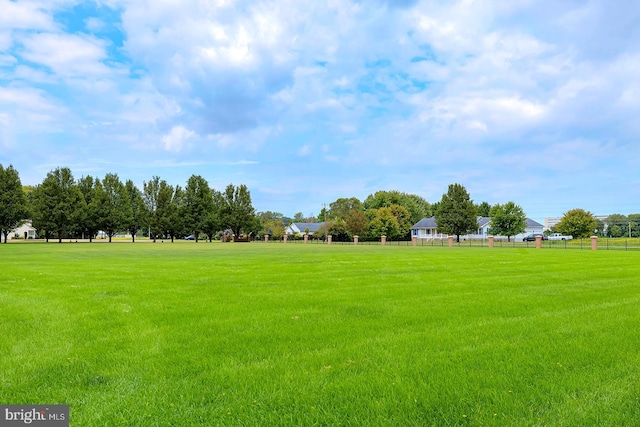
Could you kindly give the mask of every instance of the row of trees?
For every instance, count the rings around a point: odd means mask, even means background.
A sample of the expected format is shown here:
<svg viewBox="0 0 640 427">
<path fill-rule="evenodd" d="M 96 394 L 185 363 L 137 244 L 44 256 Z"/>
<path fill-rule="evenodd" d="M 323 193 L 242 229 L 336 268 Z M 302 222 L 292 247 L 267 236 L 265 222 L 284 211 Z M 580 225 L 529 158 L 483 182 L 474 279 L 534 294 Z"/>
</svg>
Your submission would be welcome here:
<svg viewBox="0 0 640 427">
<path fill-rule="evenodd" d="M 82 237 L 92 239 L 102 230 L 110 240 L 118 233 L 127 232 L 134 237 L 140 232 L 153 240 L 193 235 L 197 242 L 203 235 L 210 240 L 226 231 L 238 236 L 251 233 L 257 236 L 268 234 L 275 238 L 281 238 L 289 222 L 327 222 L 315 236 L 321 238 L 330 233 L 336 241 L 351 241 L 356 234 L 362 239 L 378 239 L 384 234 L 390 239 L 409 239 L 411 226 L 426 217 L 435 217 L 439 232 L 459 237 L 477 230 L 477 216 L 491 217 L 491 234 L 510 237 L 526 231 L 526 217 L 521 207 L 511 201 L 504 204 L 474 203 L 464 186 L 452 183 L 439 202 L 431 204 L 418 195 L 394 191 L 378 191 L 362 201 L 354 197 L 340 198 L 321 210 L 318 216 L 308 216 L 298 213 L 291 219 L 272 211 L 255 213 L 249 192 L 245 185 L 235 186 L 231 184 L 222 191 L 213 190 L 204 178 L 198 175 L 191 176 L 184 187 L 170 185 L 155 175 L 139 189 L 130 179 L 123 183 L 117 174 L 107 174 L 101 179 L 88 176 L 75 180 L 69 168 L 58 168 L 48 173 L 42 183 L 34 188 L 23 188 L 17 171 L 11 166 L 4 168 L 0 164 L 0 230 L 6 242 L 8 233 L 29 217 L 40 236 L 47 238 Z M 640 215 L 611 215 L 606 222 L 596 221 L 591 212 L 575 209 L 567 212 L 552 230 L 577 237 L 587 237 L 597 229 L 599 234 L 614 237 L 640 235 Z"/>
<path fill-rule="evenodd" d="M 39 235 L 48 239 L 55 236 L 59 240 L 69 237 L 94 239 L 100 230 L 107 235 L 110 241 L 116 233 L 129 232 L 135 242 L 135 235 L 142 230 L 154 241 L 159 238 L 174 238 L 192 234 L 197 242 L 200 235 L 204 234 L 210 239 L 222 232 L 229 232 L 237 236 L 257 228 L 256 218 L 249 191 L 244 185 L 236 186 L 229 184 L 223 192 L 210 188 L 206 180 L 198 175 L 191 176 L 184 189 L 179 186 L 173 186 L 156 176 L 144 183 L 142 189 L 137 188 L 130 179 L 123 183 L 117 174 L 106 174 L 103 180 L 89 176 L 75 180 L 69 168 L 58 168 L 48 173 L 42 183 L 34 188 L 23 189 L 17 171 L 11 166 L 5 169 L 0 164 L 0 204 L 0 227 L 6 243 L 8 233 L 15 228 L 26 218 L 30 218 Z"/>
</svg>

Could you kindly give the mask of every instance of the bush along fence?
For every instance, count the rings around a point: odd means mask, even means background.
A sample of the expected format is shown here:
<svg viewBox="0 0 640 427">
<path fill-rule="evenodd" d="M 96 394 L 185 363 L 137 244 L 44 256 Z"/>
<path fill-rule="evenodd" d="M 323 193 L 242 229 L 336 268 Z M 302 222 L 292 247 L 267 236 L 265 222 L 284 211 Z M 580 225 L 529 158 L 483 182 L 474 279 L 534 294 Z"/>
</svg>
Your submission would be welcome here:
<svg viewBox="0 0 640 427">
<path fill-rule="evenodd" d="M 461 247 L 515 248 L 558 249 L 603 250 L 640 250 L 640 238 L 613 238 L 592 236 L 588 238 L 558 241 L 543 240 L 539 238 L 534 242 L 518 241 L 489 236 L 485 239 L 462 239 L 458 242 L 454 237 L 431 239 L 419 239 L 415 237 L 411 240 L 390 240 L 385 236 L 381 236 L 380 240 L 362 240 L 359 236 L 355 236 L 349 241 L 336 241 L 330 235 L 325 239 L 319 239 L 309 235 L 305 235 L 300 237 L 284 236 L 280 238 L 275 238 L 265 235 L 263 240 L 255 240 L 256 242 L 275 243 L 304 244 L 349 245 L 404 246 Z"/>
</svg>

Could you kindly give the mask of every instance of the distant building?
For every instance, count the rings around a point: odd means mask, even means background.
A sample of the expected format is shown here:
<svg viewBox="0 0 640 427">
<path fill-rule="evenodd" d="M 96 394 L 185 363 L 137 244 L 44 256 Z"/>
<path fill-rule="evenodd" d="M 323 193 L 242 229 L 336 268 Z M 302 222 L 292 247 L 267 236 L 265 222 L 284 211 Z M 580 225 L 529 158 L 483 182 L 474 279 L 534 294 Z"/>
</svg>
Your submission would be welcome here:
<svg viewBox="0 0 640 427">
<path fill-rule="evenodd" d="M 15 229 L 9 232 L 8 236 L 8 240 L 19 239 L 35 239 L 37 234 L 36 233 L 37 230 L 32 226 L 31 220 L 27 220 L 21 225 Z"/>
<path fill-rule="evenodd" d="M 308 234 L 312 235 L 315 234 L 318 230 L 322 230 L 325 225 L 325 222 L 315 223 L 300 223 L 294 222 L 285 228 L 285 233 L 288 235 L 294 235 L 298 234 L 303 235 L 308 228 Z"/>
<path fill-rule="evenodd" d="M 423 219 L 411 227 L 411 236 L 420 239 L 427 239 L 427 240 L 448 238 L 448 234 L 440 233 L 437 229 L 437 225 L 434 217 Z M 487 217 L 479 217 L 477 219 L 478 228 L 471 234 L 463 235 L 459 237 L 462 239 L 471 239 L 475 240 L 488 238 L 491 234 L 490 229 L 491 218 Z M 529 234 L 538 233 L 543 233 L 543 225 L 531 219 L 526 218 L 526 227 L 524 232 L 511 237 L 515 240 L 521 240 Z"/>
</svg>

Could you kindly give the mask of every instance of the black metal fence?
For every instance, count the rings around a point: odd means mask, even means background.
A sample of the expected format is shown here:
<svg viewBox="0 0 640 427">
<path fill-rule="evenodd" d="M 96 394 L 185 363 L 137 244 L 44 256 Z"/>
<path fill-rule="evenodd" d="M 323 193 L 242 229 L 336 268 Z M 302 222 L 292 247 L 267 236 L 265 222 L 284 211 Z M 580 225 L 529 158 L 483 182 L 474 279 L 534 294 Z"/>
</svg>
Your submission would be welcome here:
<svg viewBox="0 0 640 427">
<path fill-rule="evenodd" d="M 640 238 L 616 238 L 600 237 L 597 241 L 597 250 L 640 250 Z M 563 240 L 559 241 L 543 240 L 541 243 L 541 249 L 567 249 L 592 250 L 592 241 L 590 237 L 581 239 Z M 536 242 L 526 242 L 495 238 L 494 241 L 494 247 L 505 248 L 536 248 Z M 489 247 L 489 239 L 462 239 L 458 243 L 454 238 L 453 247 Z M 446 239 L 417 239 L 416 246 L 449 247 L 449 241 Z M 405 240 L 386 240 L 386 246 L 412 246 L 414 242 Z M 358 245 L 366 245 L 379 246 L 383 244 L 379 241 L 359 240 Z M 327 244 L 327 240 L 309 238 L 307 244 L 314 245 Z M 305 244 L 304 239 L 288 238 L 286 244 Z M 354 245 L 353 241 L 344 242 L 336 241 L 332 241 L 331 245 Z M 280 238 L 276 239 L 272 238 L 266 243 L 284 243 L 284 239 Z M 264 240 L 254 240 L 254 242 L 264 243 Z"/>
</svg>

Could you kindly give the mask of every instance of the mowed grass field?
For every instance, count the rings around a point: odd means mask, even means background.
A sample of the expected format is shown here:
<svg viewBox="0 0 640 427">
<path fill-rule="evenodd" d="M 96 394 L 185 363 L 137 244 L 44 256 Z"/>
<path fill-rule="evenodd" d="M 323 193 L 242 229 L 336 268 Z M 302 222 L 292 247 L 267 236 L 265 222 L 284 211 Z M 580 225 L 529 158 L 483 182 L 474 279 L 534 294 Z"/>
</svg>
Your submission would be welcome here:
<svg viewBox="0 0 640 427">
<path fill-rule="evenodd" d="M 168 242 L 162 243 L 65 244 L 0 244 L 0 404 L 70 404 L 71 426 L 432 426 L 632 426 L 640 424 L 640 252 L 568 251 L 527 249 L 352 246 Z"/>
</svg>

